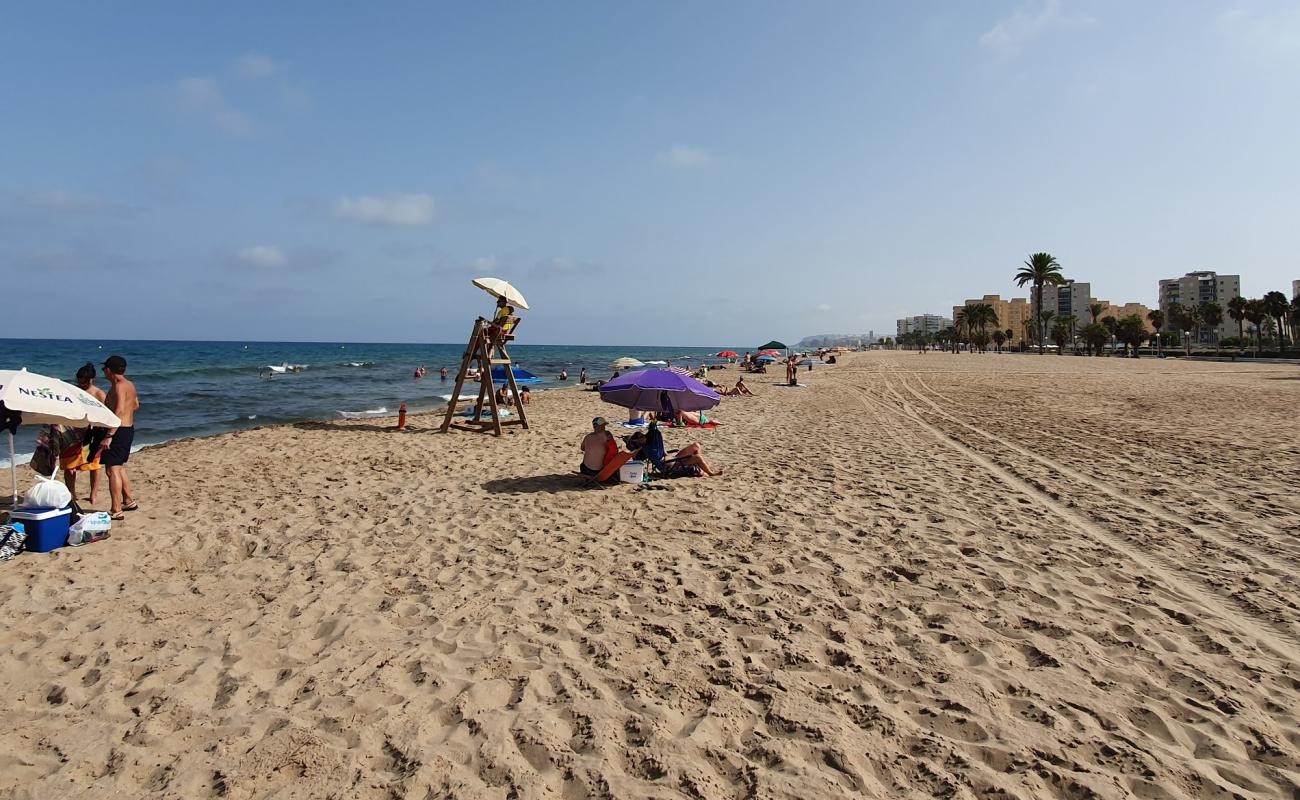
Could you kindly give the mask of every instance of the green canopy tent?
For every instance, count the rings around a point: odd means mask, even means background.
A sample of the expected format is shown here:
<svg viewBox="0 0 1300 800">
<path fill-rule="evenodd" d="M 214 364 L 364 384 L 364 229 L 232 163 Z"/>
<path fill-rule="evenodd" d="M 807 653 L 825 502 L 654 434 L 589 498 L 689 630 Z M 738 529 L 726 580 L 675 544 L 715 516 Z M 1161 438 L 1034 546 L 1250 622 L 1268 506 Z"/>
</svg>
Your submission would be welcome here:
<svg viewBox="0 0 1300 800">
<path fill-rule="evenodd" d="M 789 350 L 788 346 L 776 340 L 773 340 L 757 348 L 760 351 L 772 349 L 773 350 Z"/>
</svg>

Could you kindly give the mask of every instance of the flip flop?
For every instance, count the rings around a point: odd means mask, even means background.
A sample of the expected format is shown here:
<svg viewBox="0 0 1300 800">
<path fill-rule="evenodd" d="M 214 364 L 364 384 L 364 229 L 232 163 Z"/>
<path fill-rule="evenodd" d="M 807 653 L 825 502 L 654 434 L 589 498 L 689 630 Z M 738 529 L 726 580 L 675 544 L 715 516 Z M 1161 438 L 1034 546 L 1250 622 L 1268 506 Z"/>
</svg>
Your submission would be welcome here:
<svg viewBox="0 0 1300 800">
<path fill-rule="evenodd" d="M 125 520 L 125 515 L 120 512 L 119 513 L 110 515 L 110 520 L 115 521 L 121 521 Z"/>
<path fill-rule="evenodd" d="M 133 502 L 128 505 L 123 507 L 121 511 L 128 512 L 139 510 L 139 506 L 138 502 Z"/>
</svg>

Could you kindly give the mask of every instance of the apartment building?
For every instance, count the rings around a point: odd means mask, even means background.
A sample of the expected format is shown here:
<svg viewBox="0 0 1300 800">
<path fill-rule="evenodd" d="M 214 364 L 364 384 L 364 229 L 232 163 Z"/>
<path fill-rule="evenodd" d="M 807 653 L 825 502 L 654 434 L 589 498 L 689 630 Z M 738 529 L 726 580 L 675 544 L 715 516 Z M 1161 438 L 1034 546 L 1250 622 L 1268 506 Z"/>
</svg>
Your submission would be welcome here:
<svg viewBox="0 0 1300 800">
<path fill-rule="evenodd" d="M 1151 309 L 1140 303 L 1128 303 L 1121 305 L 1115 305 L 1105 301 L 1093 301 L 1104 305 L 1098 317 L 1099 320 L 1108 317 L 1113 317 L 1118 320 L 1134 315 L 1139 316 L 1142 320 L 1144 328 L 1148 333 L 1154 333 L 1154 328 L 1147 317 Z"/>
<path fill-rule="evenodd" d="M 1173 324 L 1169 310 L 1170 306 L 1177 303 L 1185 307 L 1194 307 L 1205 301 L 1213 301 L 1223 309 L 1223 322 L 1217 329 L 1201 328 L 1198 332 L 1198 342 L 1208 344 L 1217 339 L 1237 335 L 1237 326 L 1227 314 L 1228 302 L 1240 295 L 1240 275 L 1221 275 L 1213 271 L 1197 271 L 1188 273 L 1180 278 L 1163 279 L 1159 281 L 1159 308 L 1165 315 L 1165 331 L 1178 331 Z"/>
<path fill-rule="evenodd" d="M 969 299 L 962 305 L 953 307 L 954 319 L 958 312 L 967 305 L 980 304 L 990 304 L 994 309 L 998 318 L 998 329 L 1004 331 L 1011 330 L 1011 337 L 1008 344 L 1017 347 L 1024 337 L 1024 321 L 1032 318 L 1032 310 L 1025 298 L 1013 298 L 1009 300 L 1004 300 L 996 295 L 986 295 L 978 299 Z"/>
<path fill-rule="evenodd" d="M 897 336 L 918 332 L 933 334 L 953 325 L 952 319 L 933 314 L 924 314 L 904 318 L 896 320 Z"/>
<path fill-rule="evenodd" d="M 1040 310 L 1054 312 L 1057 319 L 1068 316 L 1073 316 L 1077 319 L 1076 328 L 1081 328 L 1093 322 L 1089 306 L 1095 301 L 1092 296 L 1090 283 L 1083 283 L 1070 279 L 1060 286 L 1046 285 L 1042 287 L 1043 300 Z M 1032 309 L 1037 309 L 1037 289 L 1031 289 L 1030 305 Z"/>
</svg>

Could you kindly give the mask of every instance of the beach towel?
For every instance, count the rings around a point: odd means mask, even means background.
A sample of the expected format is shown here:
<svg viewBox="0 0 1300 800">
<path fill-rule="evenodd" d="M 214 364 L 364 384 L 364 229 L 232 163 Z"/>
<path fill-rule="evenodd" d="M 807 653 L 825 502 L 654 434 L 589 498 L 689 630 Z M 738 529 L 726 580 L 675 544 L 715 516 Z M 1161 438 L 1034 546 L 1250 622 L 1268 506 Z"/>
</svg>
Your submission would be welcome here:
<svg viewBox="0 0 1300 800">
<path fill-rule="evenodd" d="M 24 549 L 26 534 L 8 525 L 0 525 L 0 562 L 7 561 Z"/>
<path fill-rule="evenodd" d="M 702 423 L 698 423 L 687 420 L 679 423 L 674 423 L 672 427 L 689 428 L 716 429 L 721 424 L 715 421 L 710 421 Z"/>
</svg>

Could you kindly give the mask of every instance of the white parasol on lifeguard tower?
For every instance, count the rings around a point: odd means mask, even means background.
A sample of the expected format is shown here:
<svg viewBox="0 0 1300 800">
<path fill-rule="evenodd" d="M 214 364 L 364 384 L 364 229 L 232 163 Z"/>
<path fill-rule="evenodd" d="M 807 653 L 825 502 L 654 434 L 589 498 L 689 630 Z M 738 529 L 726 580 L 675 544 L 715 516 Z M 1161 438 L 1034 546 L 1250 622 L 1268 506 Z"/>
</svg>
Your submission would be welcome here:
<svg viewBox="0 0 1300 800">
<path fill-rule="evenodd" d="M 517 308 L 527 310 L 529 306 L 521 293 L 507 281 L 493 277 L 475 278 L 472 283 L 495 297 L 504 298 L 509 303 Z"/>
</svg>

